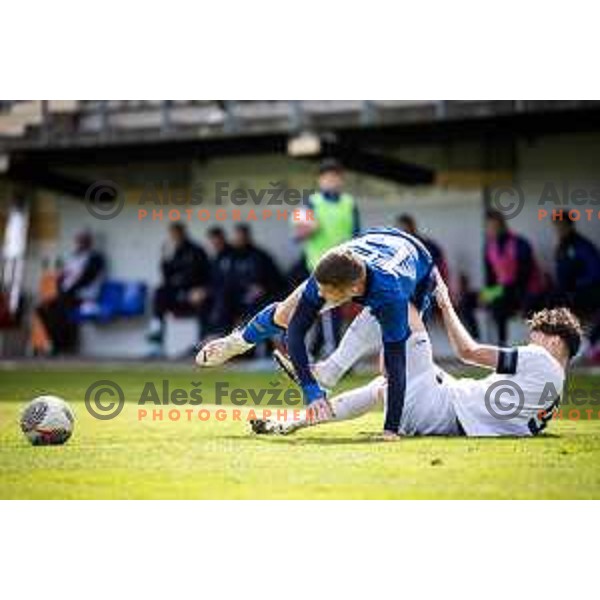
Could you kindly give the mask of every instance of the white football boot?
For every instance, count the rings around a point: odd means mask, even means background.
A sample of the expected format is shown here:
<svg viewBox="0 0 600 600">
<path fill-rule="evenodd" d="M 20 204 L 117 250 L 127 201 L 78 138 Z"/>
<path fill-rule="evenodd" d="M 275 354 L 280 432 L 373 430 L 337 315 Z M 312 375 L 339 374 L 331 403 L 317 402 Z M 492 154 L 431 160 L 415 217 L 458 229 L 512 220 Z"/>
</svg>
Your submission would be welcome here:
<svg viewBox="0 0 600 600">
<path fill-rule="evenodd" d="M 268 419 L 253 419 L 249 421 L 250 427 L 252 432 L 258 435 L 289 435 L 299 430 L 310 426 L 311 425 L 305 418 L 289 420 L 279 420 L 270 418 Z"/>
<path fill-rule="evenodd" d="M 198 366 L 203 367 L 212 367 L 219 366 L 225 363 L 235 356 L 242 354 L 252 348 L 254 344 L 250 343 L 243 339 L 241 330 L 234 330 L 230 335 L 210 341 L 203 346 L 196 355 L 195 361 Z"/>
</svg>

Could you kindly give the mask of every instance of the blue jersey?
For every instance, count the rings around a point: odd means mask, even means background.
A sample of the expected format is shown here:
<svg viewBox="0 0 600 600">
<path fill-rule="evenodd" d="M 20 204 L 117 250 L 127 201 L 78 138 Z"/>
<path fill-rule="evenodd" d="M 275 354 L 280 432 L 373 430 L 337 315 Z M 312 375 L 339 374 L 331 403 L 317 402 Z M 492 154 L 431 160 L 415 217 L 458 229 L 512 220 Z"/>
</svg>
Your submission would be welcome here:
<svg viewBox="0 0 600 600">
<path fill-rule="evenodd" d="M 367 277 L 366 290 L 363 296 L 354 298 L 354 301 L 369 308 L 380 323 L 384 342 L 404 341 L 410 334 L 408 326 L 408 302 L 414 302 L 419 310 L 424 310 L 427 299 L 424 290 L 425 286 L 420 284 L 427 281 L 432 271 L 433 260 L 429 252 L 421 242 L 412 236 L 392 228 L 379 228 L 369 230 L 361 236 L 343 245 L 364 261 Z M 319 310 L 325 306 L 324 300 L 320 297 L 315 279 L 311 276 L 308 280 L 300 302 L 308 303 Z"/>
<path fill-rule="evenodd" d="M 404 343 L 410 334 L 408 319 L 408 306 L 412 301 L 420 311 L 426 309 L 432 287 L 433 258 L 423 244 L 412 236 L 393 228 L 378 228 L 369 230 L 359 237 L 342 245 L 362 259 L 366 268 L 366 288 L 363 295 L 352 300 L 369 308 L 380 324 L 383 338 L 386 368 L 388 373 L 390 406 L 395 403 L 391 399 L 401 395 L 392 411 L 388 408 L 390 419 L 386 418 L 386 428 L 397 431 L 403 406 L 405 383 L 405 353 Z M 314 400 L 323 394 L 311 373 L 304 341 L 305 335 L 316 319 L 321 309 L 325 307 L 325 300 L 320 296 L 316 280 L 311 276 L 307 282 L 288 328 L 288 345 L 291 357 L 308 401 Z"/>
</svg>

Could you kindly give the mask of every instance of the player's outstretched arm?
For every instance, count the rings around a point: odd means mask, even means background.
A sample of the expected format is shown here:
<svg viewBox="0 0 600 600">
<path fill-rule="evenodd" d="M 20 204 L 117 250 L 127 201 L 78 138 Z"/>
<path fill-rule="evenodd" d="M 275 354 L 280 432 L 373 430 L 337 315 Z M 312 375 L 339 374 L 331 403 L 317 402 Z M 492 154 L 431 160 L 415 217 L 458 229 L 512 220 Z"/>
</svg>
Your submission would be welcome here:
<svg viewBox="0 0 600 600">
<path fill-rule="evenodd" d="M 309 362 L 305 339 L 310 328 L 315 322 L 324 303 L 323 299 L 318 295 L 317 287 L 315 281 L 311 278 L 307 282 L 289 321 L 287 331 L 287 343 L 290 358 L 304 394 L 306 404 L 310 405 L 311 412 L 317 412 L 316 420 L 325 420 L 331 416 L 331 410 L 324 391 L 317 382 L 311 370 Z"/>
<path fill-rule="evenodd" d="M 497 347 L 478 343 L 470 334 L 464 326 L 456 313 L 453 305 L 446 285 L 438 273 L 436 290 L 435 294 L 437 303 L 442 313 L 445 327 L 452 346 L 458 357 L 464 362 L 495 369 L 498 363 L 499 350 Z"/>
</svg>

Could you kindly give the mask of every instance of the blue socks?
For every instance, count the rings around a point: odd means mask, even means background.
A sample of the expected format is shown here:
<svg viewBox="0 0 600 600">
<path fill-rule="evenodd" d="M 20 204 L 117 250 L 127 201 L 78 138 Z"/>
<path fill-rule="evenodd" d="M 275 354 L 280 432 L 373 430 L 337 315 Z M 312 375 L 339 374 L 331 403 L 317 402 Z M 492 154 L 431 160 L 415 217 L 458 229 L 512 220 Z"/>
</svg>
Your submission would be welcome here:
<svg viewBox="0 0 600 600">
<path fill-rule="evenodd" d="M 273 318 L 278 303 L 272 303 L 256 314 L 243 330 L 242 335 L 243 339 L 247 342 L 255 345 L 283 332 L 283 328 L 275 324 Z"/>
</svg>

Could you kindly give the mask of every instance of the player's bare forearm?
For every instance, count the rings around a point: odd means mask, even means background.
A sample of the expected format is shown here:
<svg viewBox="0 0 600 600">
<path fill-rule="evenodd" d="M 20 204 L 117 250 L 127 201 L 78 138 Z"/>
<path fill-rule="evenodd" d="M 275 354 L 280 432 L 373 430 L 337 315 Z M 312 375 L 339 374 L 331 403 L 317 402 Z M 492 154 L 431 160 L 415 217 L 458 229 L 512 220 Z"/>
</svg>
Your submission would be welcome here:
<svg viewBox="0 0 600 600">
<path fill-rule="evenodd" d="M 437 303 L 442 313 L 444 324 L 451 344 L 458 357 L 466 363 L 492 368 L 496 368 L 498 357 L 498 348 L 493 346 L 485 345 L 478 343 L 470 334 L 465 327 L 456 313 L 449 294 L 448 288 L 439 275 L 437 276 L 436 298 Z"/>
</svg>

